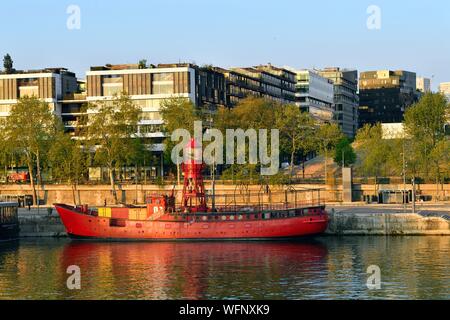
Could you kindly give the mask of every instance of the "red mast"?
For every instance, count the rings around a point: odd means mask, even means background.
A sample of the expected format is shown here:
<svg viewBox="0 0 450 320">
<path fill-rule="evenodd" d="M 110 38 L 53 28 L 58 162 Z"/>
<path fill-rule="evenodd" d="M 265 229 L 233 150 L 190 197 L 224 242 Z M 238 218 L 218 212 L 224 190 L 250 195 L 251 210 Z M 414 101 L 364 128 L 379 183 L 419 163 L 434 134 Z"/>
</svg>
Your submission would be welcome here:
<svg viewBox="0 0 450 320">
<path fill-rule="evenodd" d="M 182 209 L 186 212 L 205 212 L 207 211 L 205 191 L 202 173 L 204 166 L 202 159 L 202 148 L 196 142 L 194 138 L 192 138 L 185 148 L 184 153 L 184 160 L 182 164 L 182 168 L 184 175 L 184 181 L 182 197 Z"/>
</svg>

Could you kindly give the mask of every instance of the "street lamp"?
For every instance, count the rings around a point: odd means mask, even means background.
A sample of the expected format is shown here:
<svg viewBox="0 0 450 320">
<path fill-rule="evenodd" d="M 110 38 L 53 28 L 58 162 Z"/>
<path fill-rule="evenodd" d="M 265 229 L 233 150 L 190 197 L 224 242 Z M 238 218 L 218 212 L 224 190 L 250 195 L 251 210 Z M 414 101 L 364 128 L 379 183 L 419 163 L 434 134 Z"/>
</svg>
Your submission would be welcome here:
<svg viewBox="0 0 450 320">
<path fill-rule="evenodd" d="M 415 213 L 416 212 L 415 203 L 416 199 L 415 194 L 415 178 L 412 178 L 412 213 Z"/>
</svg>

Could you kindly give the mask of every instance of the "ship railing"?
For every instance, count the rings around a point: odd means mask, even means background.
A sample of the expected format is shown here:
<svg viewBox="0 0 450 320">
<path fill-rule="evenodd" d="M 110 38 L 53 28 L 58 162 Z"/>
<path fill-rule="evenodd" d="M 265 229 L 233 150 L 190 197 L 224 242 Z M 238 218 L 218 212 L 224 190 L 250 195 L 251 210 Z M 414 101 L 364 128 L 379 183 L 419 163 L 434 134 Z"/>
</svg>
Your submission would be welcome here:
<svg viewBox="0 0 450 320">
<path fill-rule="evenodd" d="M 223 211 L 246 211 L 244 210 L 255 211 L 282 210 L 301 208 L 324 206 L 324 200 L 320 196 L 321 189 L 308 189 L 302 190 L 288 189 L 283 191 L 273 192 L 265 190 L 255 193 L 246 192 L 230 194 L 220 194 L 214 196 L 215 209 Z M 212 204 L 212 196 L 208 194 L 207 200 L 210 205 Z"/>
<path fill-rule="evenodd" d="M 247 205 L 225 206 L 216 206 L 215 208 L 217 212 L 230 212 L 253 213 L 257 212 L 276 211 L 285 211 L 299 209 L 305 209 L 313 207 L 317 207 L 317 205 L 310 204 L 306 204 L 302 206 L 287 205 L 284 203 L 278 203 L 280 204 L 263 205 L 257 206 L 259 205 Z"/>
</svg>

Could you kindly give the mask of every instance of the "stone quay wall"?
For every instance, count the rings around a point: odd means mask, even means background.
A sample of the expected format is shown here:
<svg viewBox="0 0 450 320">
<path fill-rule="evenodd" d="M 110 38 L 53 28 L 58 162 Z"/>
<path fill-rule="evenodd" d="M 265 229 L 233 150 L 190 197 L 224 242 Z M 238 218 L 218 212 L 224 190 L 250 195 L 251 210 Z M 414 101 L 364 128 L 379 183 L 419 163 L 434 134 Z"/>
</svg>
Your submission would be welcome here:
<svg viewBox="0 0 450 320">
<path fill-rule="evenodd" d="M 248 202 L 253 203 L 258 203 L 261 199 L 260 195 L 266 193 L 263 186 L 255 185 L 250 185 L 247 187 L 235 185 L 216 185 L 216 195 L 224 195 L 218 197 L 217 201 L 229 202 L 231 198 L 238 203 Z M 144 203 L 145 195 L 163 193 L 169 193 L 174 189 L 172 185 L 159 186 L 155 185 L 118 185 L 116 189 L 119 201 L 123 203 Z M 110 185 L 81 185 L 77 187 L 76 196 L 76 201 L 80 204 L 87 204 L 90 206 L 103 206 L 105 202 L 109 205 L 114 203 Z M 51 205 L 54 203 L 73 203 L 73 193 L 70 185 L 46 185 L 38 188 L 39 197 L 43 205 Z M 327 186 L 326 191 L 324 184 L 300 184 L 291 186 L 296 190 L 313 189 L 321 189 L 320 196 L 322 201 L 333 202 L 342 202 L 342 186 Z M 360 201 L 364 195 L 372 195 L 376 194 L 376 190 L 398 190 L 403 189 L 403 185 L 379 185 L 376 189 L 374 185 L 364 185 L 358 184 L 352 186 L 353 198 L 354 201 Z M 418 193 L 423 196 L 429 196 L 433 201 L 437 194 L 440 199 L 450 199 L 450 184 L 441 185 L 437 186 L 432 184 L 424 184 L 416 186 Z M 32 194 L 30 185 L 16 184 L 14 185 L 0 185 L 0 196 L 5 195 L 28 195 Z M 269 188 L 274 194 L 282 190 L 280 187 L 272 186 Z M 174 193 L 179 197 L 183 186 L 177 186 Z M 267 196 L 263 201 L 278 201 L 275 199 L 269 199 Z M 211 189 L 210 183 L 206 183 L 206 190 Z M 245 198 L 246 193 L 252 194 L 252 196 Z M 407 189 L 411 190 L 411 186 L 407 185 Z"/>
</svg>

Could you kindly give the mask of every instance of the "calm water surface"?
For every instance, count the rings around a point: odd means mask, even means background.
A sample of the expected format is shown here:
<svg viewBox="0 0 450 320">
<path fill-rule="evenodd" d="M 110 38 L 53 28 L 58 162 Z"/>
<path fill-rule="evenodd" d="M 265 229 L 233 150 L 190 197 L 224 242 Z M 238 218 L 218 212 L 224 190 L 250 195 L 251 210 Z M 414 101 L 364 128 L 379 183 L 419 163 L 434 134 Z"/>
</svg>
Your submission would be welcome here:
<svg viewBox="0 0 450 320">
<path fill-rule="evenodd" d="M 322 237 L 315 240 L 296 242 L 253 242 L 111 243 L 73 242 L 69 240 L 24 240 L 14 243 L 0 243 L 0 299 L 237 299 L 450 299 L 450 237 Z M 81 290 L 69 290 L 65 284 L 69 275 L 65 272 L 70 264 L 81 267 Z M 366 285 L 368 275 L 366 271 L 369 265 L 378 265 L 381 270 L 381 290 L 369 290 Z"/>
</svg>

